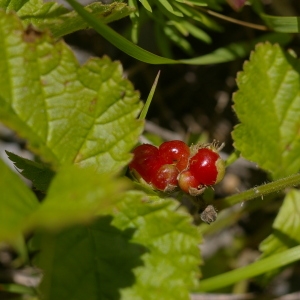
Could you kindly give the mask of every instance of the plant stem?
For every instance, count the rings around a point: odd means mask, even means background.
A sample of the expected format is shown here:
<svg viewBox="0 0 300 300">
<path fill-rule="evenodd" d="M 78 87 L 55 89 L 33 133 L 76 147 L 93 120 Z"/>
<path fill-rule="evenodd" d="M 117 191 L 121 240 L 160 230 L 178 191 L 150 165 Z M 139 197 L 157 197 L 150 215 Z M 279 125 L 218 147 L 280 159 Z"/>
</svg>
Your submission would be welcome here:
<svg viewBox="0 0 300 300">
<path fill-rule="evenodd" d="M 198 9 L 203 11 L 210 15 L 227 21 L 233 23 L 250 28 L 252 28 L 258 30 L 265 31 L 269 30 L 267 26 L 255 24 L 243 21 L 242 21 L 229 17 L 223 15 L 208 9 L 206 9 L 202 7 L 201 8 L 199 7 Z"/>
<path fill-rule="evenodd" d="M 215 205 L 218 210 L 228 207 L 232 206 L 237 203 L 240 203 L 254 199 L 258 197 L 262 197 L 266 195 L 271 193 L 278 192 L 288 187 L 292 187 L 300 185 L 300 173 L 298 173 L 288 177 L 277 180 L 270 183 L 255 187 L 244 192 L 220 199 Z"/>
</svg>

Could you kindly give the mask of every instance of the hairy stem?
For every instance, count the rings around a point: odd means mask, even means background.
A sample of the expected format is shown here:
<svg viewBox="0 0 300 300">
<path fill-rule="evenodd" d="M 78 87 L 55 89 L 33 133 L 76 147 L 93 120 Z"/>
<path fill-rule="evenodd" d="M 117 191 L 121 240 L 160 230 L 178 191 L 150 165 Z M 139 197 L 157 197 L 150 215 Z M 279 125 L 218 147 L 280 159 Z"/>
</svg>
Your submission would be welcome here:
<svg viewBox="0 0 300 300">
<path fill-rule="evenodd" d="M 300 173 L 298 173 L 288 177 L 280 179 L 276 181 L 256 187 L 232 196 L 226 197 L 217 201 L 219 202 L 214 203 L 218 210 L 228 207 L 232 206 L 237 203 L 241 203 L 247 201 L 260 197 L 262 197 L 271 193 L 278 192 L 286 188 L 290 187 L 294 187 L 300 184 Z"/>
</svg>

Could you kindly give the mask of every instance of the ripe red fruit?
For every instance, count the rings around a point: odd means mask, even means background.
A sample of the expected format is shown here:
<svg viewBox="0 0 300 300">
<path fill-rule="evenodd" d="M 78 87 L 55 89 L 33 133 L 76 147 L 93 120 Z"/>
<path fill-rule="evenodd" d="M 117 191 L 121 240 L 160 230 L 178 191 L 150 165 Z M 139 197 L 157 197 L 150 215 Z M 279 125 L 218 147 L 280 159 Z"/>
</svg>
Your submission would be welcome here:
<svg viewBox="0 0 300 300">
<path fill-rule="evenodd" d="M 157 171 L 156 175 L 152 178 L 151 183 L 156 189 L 161 190 L 166 192 L 170 192 L 174 190 L 177 187 L 178 183 L 177 179 L 179 172 L 177 168 L 173 165 L 169 164 L 165 164 Z"/>
<path fill-rule="evenodd" d="M 199 184 L 195 177 L 193 176 L 189 170 L 187 170 L 180 173 L 178 182 L 180 189 L 186 193 L 190 193 L 191 189 L 197 189 Z"/>
<path fill-rule="evenodd" d="M 159 156 L 163 158 L 163 160 L 165 160 L 167 164 L 174 164 L 180 172 L 187 168 L 189 158 L 190 154 L 190 150 L 188 146 L 183 142 L 179 140 L 172 140 L 174 141 L 163 142 L 165 143 L 161 144 L 158 150 L 159 152 Z"/>
<path fill-rule="evenodd" d="M 177 185 L 177 179 L 179 172 L 175 165 L 170 164 L 167 162 L 171 160 L 165 156 L 161 156 L 157 148 L 149 144 L 144 144 L 135 148 L 133 152 L 134 156 L 133 161 L 129 164 L 129 168 L 133 175 L 140 181 L 149 184 L 154 188 L 163 191 L 171 191 L 175 189 Z"/>
<path fill-rule="evenodd" d="M 219 182 L 223 179 L 225 171 L 225 164 L 223 160 L 222 160 L 217 152 L 214 148 L 206 147 L 208 148 L 200 148 L 194 156 L 190 158 L 189 165 L 189 169 L 191 173 L 196 179 L 200 185 L 208 186 L 213 185 Z"/>
<path fill-rule="evenodd" d="M 149 185 L 153 188 L 163 191 L 171 191 L 175 189 L 177 185 L 185 192 L 193 196 L 197 196 L 205 190 L 207 186 L 211 186 L 217 183 L 223 179 L 225 171 L 225 164 L 219 155 L 216 143 L 201 145 L 196 145 L 189 148 L 184 142 L 177 140 L 162 143 L 159 148 L 148 144 L 144 144 L 137 147 L 133 150 L 134 157 L 132 161 L 129 165 L 129 169 L 138 180 Z"/>
<path fill-rule="evenodd" d="M 133 172 L 134 176 L 139 180 L 141 176 L 148 184 L 159 169 L 161 167 L 162 163 L 158 158 L 158 148 L 152 145 L 148 144 L 144 144 L 135 148 L 133 152 L 134 156 L 133 160 L 132 161 L 129 165 L 129 169 Z"/>
</svg>

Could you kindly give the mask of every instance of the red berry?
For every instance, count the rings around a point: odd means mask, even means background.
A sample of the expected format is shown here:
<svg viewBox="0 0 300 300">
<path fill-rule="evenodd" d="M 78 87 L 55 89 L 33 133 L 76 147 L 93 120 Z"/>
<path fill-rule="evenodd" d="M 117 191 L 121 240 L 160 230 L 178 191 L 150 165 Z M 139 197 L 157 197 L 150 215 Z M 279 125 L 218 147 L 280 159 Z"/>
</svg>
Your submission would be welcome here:
<svg viewBox="0 0 300 300">
<path fill-rule="evenodd" d="M 155 147 L 155 146 L 148 144 L 144 144 L 140 145 L 133 150 L 134 158 L 133 160 L 129 165 L 130 168 L 133 164 L 142 164 L 144 159 L 149 157 L 152 156 L 157 156 L 158 154 L 158 148 Z"/>
<path fill-rule="evenodd" d="M 163 158 L 166 162 L 168 164 L 175 164 L 175 165 L 179 171 L 182 171 L 187 168 L 190 151 L 189 147 L 183 142 L 179 140 L 175 140 L 171 141 L 165 142 L 159 146 L 159 156 Z"/>
<path fill-rule="evenodd" d="M 197 189 L 198 187 L 198 182 L 194 176 L 193 176 L 189 170 L 187 170 L 180 173 L 178 183 L 181 190 L 187 193 L 189 193 L 191 188 Z"/>
<path fill-rule="evenodd" d="M 135 177 L 140 181 L 145 183 L 150 184 L 155 188 L 159 190 L 165 191 L 169 191 L 173 190 L 177 185 L 177 179 L 179 172 L 176 166 L 167 163 L 166 157 L 158 155 L 160 154 L 157 148 L 151 145 L 147 144 L 143 144 L 135 148 L 133 152 L 134 156 L 132 161 L 129 165 L 129 168 Z"/>
<path fill-rule="evenodd" d="M 158 148 L 152 145 L 148 144 L 144 144 L 135 148 L 133 152 L 134 156 L 132 161 L 129 165 L 129 169 L 134 172 L 134 174 L 139 180 L 138 176 L 142 177 L 145 181 L 149 183 L 152 178 L 156 173 L 160 167 L 161 167 L 162 163 L 158 158 Z"/>
<path fill-rule="evenodd" d="M 190 158 L 189 165 L 189 169 L 191 173 L 196 179 L 200 185 L 208 186 L 213 185 L 219 182 L 223 179 L 225 171 L 225 165 L 224 161 L 220 158 L 219 154 L 212 148 L 200 148 L 194 156 Z"/>
<path fill-rule="evenodd" d="M 177 168 L 173 165 L 169 164 L 165 164 L 157 171 L 156 175 L 152 178 L 151 182 L 154 187 L 159 190 L 167 192 L 173 191 L 176 187 L 178 183 L 177 178 L 179 173 Z"/>
</svg>

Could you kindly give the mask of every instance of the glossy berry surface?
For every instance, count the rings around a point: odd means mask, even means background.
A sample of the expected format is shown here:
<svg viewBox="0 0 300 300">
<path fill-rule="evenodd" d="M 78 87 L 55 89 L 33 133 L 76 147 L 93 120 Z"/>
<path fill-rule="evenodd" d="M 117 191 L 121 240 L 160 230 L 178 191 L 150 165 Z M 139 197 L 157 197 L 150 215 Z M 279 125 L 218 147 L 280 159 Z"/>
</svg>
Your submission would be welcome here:
<svg viewBox="0 0 300 300">
<path fill-rule="evenodd" d="M 172 140 L 174 141 L 163 142 L 165 143 L 161 144 L 158 150 L 159 152 L 159 156 L 163 158 L 166 162 L 168 164 L 174 164 L 177 168 L 179 171 L 183 171 L 187 167 L 190 154 L 190 150 L 188 146 L 183 142 L 179 140 Z"/>
<path fill-rule="evenodd" d="M 171 191 L 175 189 L 178 184 L 177 178 L 179 173 L 178 169 L 173 165 L 169 164 L 165 164 L 167 165 L 164 165 L 159 169 L 154 177 L 151 182 L 157 189 L 164 191 Z"/>
<path fill-rule="evenodd" d="M 129 169 L 133 171 L 136 178 L 140 177 L 139 176 L 143 178 L 146 182 L 150 183 L 153 177 L 159 169 L 161 167 L 162 163 L 158 158 L 158 150 L 156 147 L 149 144 L 144 144 L 135 148 L 133 152 L 134 156 L 134 158 L 132 161 L 129 165 Z"/>
<path fill-rule="evenodd" d="M 220 157 L 218 153 L 212 149 L 208 148 L 200 148 L 194 156 L 190 158 L 189 165 L 189 169 L 191 173 L 196 179 L 198 181 L 199 185 L 203 185 L 208 186 L 213 185 L 221 181 L 224 175 L 225 168 L 224 161 Z"/>
<path fill-rule="evenodd" d="M 185 170 L 187 171 L 183 171 L 179 176 L 178 184 L 181 190 L 185 192 L 186 193 L 190 193 L 190 190 L 193 189 L 197 189 L 199 185 L 199 183 L 197 179 L 193 176 L 189 170 Z"/>
<path fill-rule="evenodd" d="M 161 144 L 159 148 L 149 144 L 144 144 L 135 148 L 133 152 L 134 156 L 132 161 L 129 165 L 129 169 L 136 179 L 143 183 L 149 184 L 151 188 L 167 192 L 173 191 L 178 185 L 183 192 L 195 196 L 200 195 L 208 186 L 212 186 L 223 179 L 225 171 L 225 163 L 218 154 L 219 148 L 217 148 L 215 143 L 200 145 L 193 145 L 189 148 L 184 142 L 177 140 L 166 142 Z"/>
<path fill-rule="evenodd" d="M 156 147 L 149 144 L 144 144 L 135 148 L 133 152 L 134 156 L 133 160 L 129 165 L 129 169 L 130 169 L 135 178 L 142 182 L 145 182 L 150 185 L 154 188 L 163 191 L 171 191 L 175 189 L 178 184 L 177 179 L 179 172 L 176 166 L 167 162 L 173 162 L 168 155 L 162 155 Z"/>
</svg>

